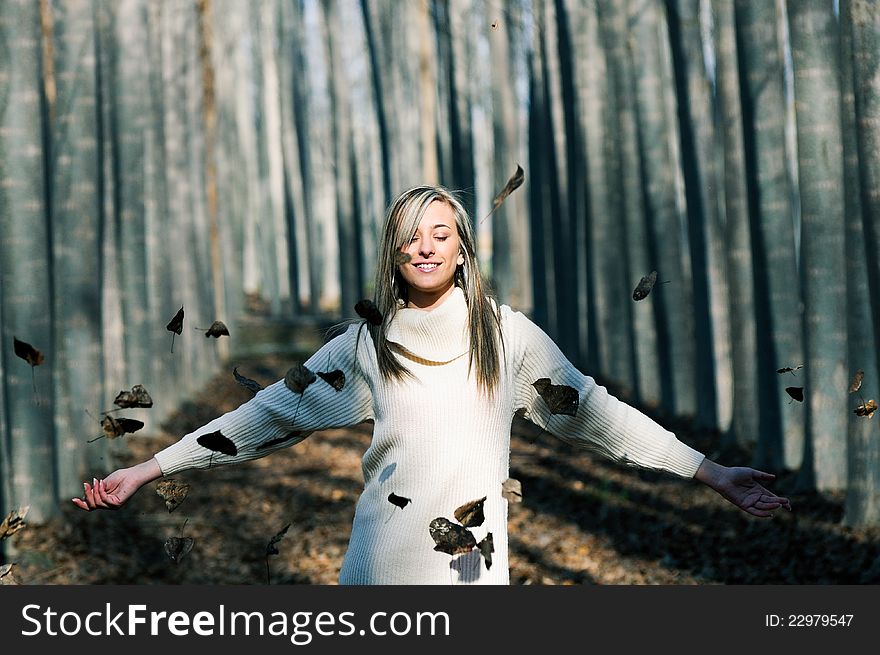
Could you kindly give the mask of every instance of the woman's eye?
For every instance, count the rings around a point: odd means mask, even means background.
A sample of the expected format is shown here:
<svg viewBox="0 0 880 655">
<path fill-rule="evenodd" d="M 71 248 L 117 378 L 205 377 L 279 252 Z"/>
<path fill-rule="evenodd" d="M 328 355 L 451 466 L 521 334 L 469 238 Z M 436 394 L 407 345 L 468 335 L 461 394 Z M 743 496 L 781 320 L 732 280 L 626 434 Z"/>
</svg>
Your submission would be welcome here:
<svg viewBox="0 0 880 655">
<path fill-rule="evenodd" d="M 436 236 L 435 239 L 439 241 L 444 241 L 449 237 L 445 236 L 442 236 Z"/>
</svg>

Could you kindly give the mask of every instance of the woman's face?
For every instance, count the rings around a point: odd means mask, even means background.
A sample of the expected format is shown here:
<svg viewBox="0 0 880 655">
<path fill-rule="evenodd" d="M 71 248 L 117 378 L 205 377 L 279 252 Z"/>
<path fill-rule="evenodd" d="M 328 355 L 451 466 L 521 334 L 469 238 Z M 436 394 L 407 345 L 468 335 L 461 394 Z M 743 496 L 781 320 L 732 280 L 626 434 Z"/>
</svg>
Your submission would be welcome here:
<svg viewBox="0 0 880 655">
<path fill-rule="evenodd" d="M 453 210 L 449 205 L 442 201 L 434 200 L 427 208 L 409 244 L 400 249 L 412 257 L 408 263 L 399 266 L 399 270 L 408 287 L 409 305 L 423 309 L 432 309 L 441 303 L 454 289 L 454 276 L 457 266 L 463 264 L 464 258 L 460 251 L 460 241 Z"/>
</svg>

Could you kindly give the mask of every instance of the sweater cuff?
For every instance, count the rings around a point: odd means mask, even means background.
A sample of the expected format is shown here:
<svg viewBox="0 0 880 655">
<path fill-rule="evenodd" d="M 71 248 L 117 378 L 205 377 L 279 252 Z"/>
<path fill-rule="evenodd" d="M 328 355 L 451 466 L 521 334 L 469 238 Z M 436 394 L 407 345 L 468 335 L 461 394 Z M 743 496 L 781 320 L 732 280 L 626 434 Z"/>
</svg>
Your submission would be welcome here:
<svg viewBox="0 0 880 655">
<path fill-rule="evenodd" d="M 693 478 L 705 457 L 705 455 L 677 439 L 675 439 L 672 444 L 664 468 L 670 472 L 686 478 Z"/>
<path fill-rule="evenodd" d="M 193 439 L 181 439 L 181 440 L 156 453 L 154 457 L 158 463 L 163 475 L 168 476 L 190 468 L 198 468 L 197 461 L 196 450 L 205 450 Z"/>
</svg>

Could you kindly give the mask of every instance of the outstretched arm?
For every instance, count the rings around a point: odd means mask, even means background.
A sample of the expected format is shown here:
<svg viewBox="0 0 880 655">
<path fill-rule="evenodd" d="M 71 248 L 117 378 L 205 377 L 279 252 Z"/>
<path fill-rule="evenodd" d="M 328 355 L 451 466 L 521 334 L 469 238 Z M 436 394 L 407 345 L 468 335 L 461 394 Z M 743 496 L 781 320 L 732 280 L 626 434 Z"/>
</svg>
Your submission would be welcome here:
<svg viewBox="0 0 880 655">
<path fill-rule="evenodd" d="M 746 467 L 726 467 L 706 458 L 699 467 L 694 477 L 714 490 L 727 500 L 744 511 L 754 516 L 764 518 L 771 517 L 774 511 L 783 508 L 791 510 L 791 504 L 787 498 L 778 496 L 764 487 L 762 483 L 769 483 L 775 479 L 775 475 Z"/>
<path fill-rule="evenodd" d="M 155 479 L 189 469 L 210 467 L 255 459 L 300 442 L 314 431 L 357 424 L 372 416 L 372 391 L 357 361 L 355 346 L 360 334 L 369 335 L 365 329 L 360 333 L 355 323 L 344 333 L 331 340 L 304 364 L 314 373 L 341 372 L 344 377 L 334 376 L 332 385 L 327 379 L 316 378 L 302 393 L 296 393 L 280 381 L 260 391 L 250 401 L 212 421 L 155 454 L 154 458 L 130 468 L 116 470 L 104 479 L 84 484 L 84 497 L 71 500 L 76 506 L 87 511 L 93 509 L 117 509 L 143 485 Z M 368 342 L 361 336 L 360 350 L 368 348 Z"/>
</svg>

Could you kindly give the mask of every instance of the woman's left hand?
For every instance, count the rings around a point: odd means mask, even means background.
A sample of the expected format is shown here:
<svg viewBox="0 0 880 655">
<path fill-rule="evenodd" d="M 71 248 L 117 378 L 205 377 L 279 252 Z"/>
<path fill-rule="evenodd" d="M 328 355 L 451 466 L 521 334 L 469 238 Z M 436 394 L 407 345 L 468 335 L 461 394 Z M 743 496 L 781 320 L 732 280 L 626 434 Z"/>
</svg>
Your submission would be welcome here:
<svg viewBox="0 0 880 655">
<path fill-rule="evenodd" d="M 791 505 L 788 499 L 775 494 L 764 487 L 762 483 L 769 483 L 775 479 L 775 475 L 747 467 L 728 467 L 720 465 L 706 458 L 700 466 L 694 477 L 712 488 L 730 502 L 751 515 L 763 518 L 771 517 L 774 511 L 781 508 L 791 510 Z"/>
</svg>

